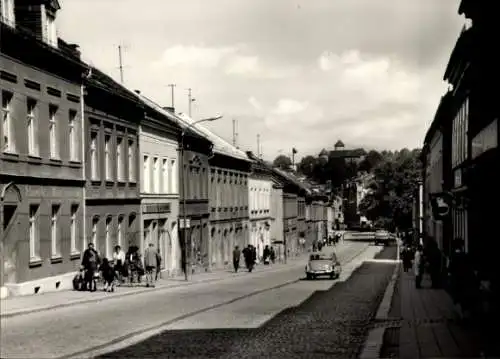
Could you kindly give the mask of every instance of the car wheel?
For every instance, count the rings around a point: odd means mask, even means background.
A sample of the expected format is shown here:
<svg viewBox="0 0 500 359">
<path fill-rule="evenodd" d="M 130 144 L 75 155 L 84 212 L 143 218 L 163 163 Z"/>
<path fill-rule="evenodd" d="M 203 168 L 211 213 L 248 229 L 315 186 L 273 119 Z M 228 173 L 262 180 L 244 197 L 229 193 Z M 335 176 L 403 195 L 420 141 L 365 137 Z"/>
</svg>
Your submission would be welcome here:
<svg viewBox="0 0 500 359">
<path fill-rule="evenodd" d="M 306 276 L 307 280 L 311 280 L 312 279 L 312 275 L 308 274 Z"/>
<path fill-rule="evenodd" d="M 331 274 L 330 277 L 331 281 L 332 280 L 336 278 L 336 275 L 335 274 Z"/>
</svg>

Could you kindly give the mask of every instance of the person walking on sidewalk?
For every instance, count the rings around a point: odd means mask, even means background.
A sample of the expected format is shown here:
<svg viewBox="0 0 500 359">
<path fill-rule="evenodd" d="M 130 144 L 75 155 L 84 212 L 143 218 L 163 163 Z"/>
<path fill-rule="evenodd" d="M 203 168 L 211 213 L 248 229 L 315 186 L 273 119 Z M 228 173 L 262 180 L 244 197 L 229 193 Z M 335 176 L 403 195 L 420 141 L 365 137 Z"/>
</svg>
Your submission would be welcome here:
<svg viewBox="0 0 500 359">
<path fill-rule="evenodd" d="M 252 272 L 253 268 L 255 264 L 255 258 L 251 243 L 243 250 L 244 261 L 245 259 L 245 264 L 249 272 Z"/>
<path fill-rule="evenodd" d="M 154 282 L 156 278 L 155 275 L 157 264 L 157 258 L 158 254 L 154 247 L 154 243 L 149 243 L 149 245 L 146 249 L 144 255 L 144 263 L 146 278 L 146 287 L 155 287 Z"/>
<path fill-rule="evenodd" d="M 424 272 L 424 266 L 425 262 L 423 253 L 423 249 L 421 245 L 418 245 L 416 253 L 415 252 L 414 264 L 415 282 L 416 288 L 421 288 L 421 283 Z"/>
<path fill-rule="evenodd" d="M 122 250 L 120 245 L 116 245 L 114 249 L 113 258 L 114 265 L 114 269 L 116 272 L 118 278 L 118 282 L 120 285 L 123 281 L 123 277 L 125 266 L 125 252 Z"/>
<path fill-rule="evenodd" d="M 156 282 L 160 277 L 161 279 L 161 266 L 162 258 L 159 247 L 157 250 L 156 262 L 157 261 L 155 280 Z"/>
<path fill-rule="evenodd" d="M 98 275 L 97 271 L 99 267 L 100 261 L 99 255 L 95 249 L 93 243 L 89 243 L 87 248 L 84 252 L 81 265 L 85 270 L 85 283 L 87 290 L 92 291 L 96 291 L 96 274 Z"/>
<path fill-rule="evenodd" d="M 234 248 L 233 253 L 233 265 L 235 273 L 237 273 L 239 268 L 240 259 L 241 255 L 241 252 L 238 245 L 237 244 Z"/>
</svg>

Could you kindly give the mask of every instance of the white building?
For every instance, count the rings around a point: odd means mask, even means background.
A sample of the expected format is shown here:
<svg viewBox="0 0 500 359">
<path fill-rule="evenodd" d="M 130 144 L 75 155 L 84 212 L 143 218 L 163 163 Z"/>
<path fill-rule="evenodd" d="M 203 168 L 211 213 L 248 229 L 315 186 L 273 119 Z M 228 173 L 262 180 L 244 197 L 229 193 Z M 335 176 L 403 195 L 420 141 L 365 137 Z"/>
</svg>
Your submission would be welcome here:
<svg viewBox="0 0 500 359">
<path fill-rule="evenodd" d="M 251 159 L 254 159 L 254 163 L 252 163 L 252 171 L 248 180 L 248 195 L 250 227 L 250 234 L 249 243 L 255 246 L 259 258 L 263 255 L 263 251 L 266 245 L 271 246 L 271 201 L 273 190 L 273 184 L 272 171 L 258 160 L 249 152 L 248 154 Z"/>
<path fill-rule="evenodd" d="M 177 140 L 180 129 L 176 124 L 169 120 L 161 113 L 152 108 L 146 110 L 146 118 L 141 124 L 139 135 L 140 158 L 141 198 L 141 254 L 149 243 L 153 243 L 160 252 L 162 258 L 161 269 L 170 275 L 174 275 L 181 270 L 181 255 L 178 234 L 179 191 L 178 174 L 178 145 Z"/>
</svg>

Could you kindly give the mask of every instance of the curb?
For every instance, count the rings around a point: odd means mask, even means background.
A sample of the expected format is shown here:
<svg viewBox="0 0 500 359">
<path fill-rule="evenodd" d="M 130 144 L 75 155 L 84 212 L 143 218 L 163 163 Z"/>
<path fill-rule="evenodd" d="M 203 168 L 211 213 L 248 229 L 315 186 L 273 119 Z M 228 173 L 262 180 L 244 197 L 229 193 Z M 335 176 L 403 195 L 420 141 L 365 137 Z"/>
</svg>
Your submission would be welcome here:
<svg viewBox="0 0 500 359">
<path fill-rule="evenodd" d="M 186 282 L 153 288 L 142 288 L 135 291 L 123 292 L 119 292 L 109 296 L 104 296 L 100 298 L 93 298 L 77 300 L 65 303 L 34 308 L 23 309 L 5 313 L 0 313 L 0 318 L 5 319 L 23 315 L 63 308 L 74 306 L 82 304 L 95 303 L 113 299 L 153 292 L 158 292 L 176 288 L 187 287 L 198 284 L 210 283 L 227 280 L 239 276 L 238 274 L 232 273 L 228 276 L 219 278 L 207 279 L 201 279 L 196 281 Z M 253 272 L 256 274 L 260 274 L 268 272 L 278 272 L 287 269 L 294 265 L 298 265 L 298 263 L 291 263 L 284 267 L 278 268 L 274 270 L 268 270 L 260 272 Z"/>
<path fill-rule="evenodd" d="M 361 359 L 380 359 L 380 354 L 382 347 L 385 332 L 387 328 L 383 327 L 371 329 L 369 332 L 361 353 L 359 357 Z M 399 279 L 400 267 L 400 262 L 398 262 L 395 267 L 393 273 L 384 293 L 383 298 L 378 308 L 374 319 L 377 321 L 382 321 L 388 319 L 397 280 Z"/>
</svg>

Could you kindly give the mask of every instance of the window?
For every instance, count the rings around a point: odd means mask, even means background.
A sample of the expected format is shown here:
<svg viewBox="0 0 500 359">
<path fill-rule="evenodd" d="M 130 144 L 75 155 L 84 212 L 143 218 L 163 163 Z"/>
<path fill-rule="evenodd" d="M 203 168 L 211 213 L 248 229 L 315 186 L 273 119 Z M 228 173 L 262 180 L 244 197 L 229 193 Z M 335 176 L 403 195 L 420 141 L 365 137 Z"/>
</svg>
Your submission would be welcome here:
<svg viewBox="0 0 500 359">
<path fill-rule="evenodd" d="M 135 182 L 136 177 L 135 166 L 134 145 L 134 141 L 129 139 L 128 144 L 128 161 L 129 181 L 131 182 Z"/>
<path fill-rule="evenodd" d="M 33 99 L 27 99 L 27 119 L 28 141 L 28 155 L 38 156 L 39 155 L 37 139 L 37 132 L 38 128 L 37 124 L 36 113 L 37 101 Z"/>
<path fill-rule="evenodd" d="M 56 28 L 55 17 L 53 14 L 46 12 L 45 17 L 46 21 L 45 28 L 45 32 L 44 36 L 47 43 L 53 46 L 57 47 L 57 32 Z"/>
<path fill-rule="evenodd" d="M 98 249 L 98 231 L 99 217 L 94 217 L 92 220 L 91 242 L 92 243 L 94 244 L 94 247 L 97 251 Z"/>
<path fill-rule="evenodd" d="M 77 219 L 78 210 L 79 206 L 77 205 L 72 205 L 71 207 L 70 228 L 70 250 L 72 254 L 78 252 L 77 243 L 77 224 L 78 226 Z"/>
<path fill-rule="evenodd" d="M 58 235 L 58 227 L 57 225 L 60 207 L 60 205 L 52 205 L 51 218 L 50 228 L 51 238 L 51 256 L 54 257 L 59 257 L 60 255 L 60 245 Z"/>
<path fill-rule="evenodd" d="M 53 105 L 49 105 L 49 134 L 50 154 L 50 158 L 58 158 L 58 152 L 57 131 L 57 121 L 56 123 L 58 107 Z"/>
<path fill-rule="evenodd" d="M 15 147 L 14 130 L 12 117 L 11 110 L 13 95 L 11 92 L 2 91 L 2 120 L 3 142 L 3 152 L 15 152 Z"/>
<path fill-rule="evenodd" d="M 156 156 L 153 160 L 153 181 L 154 191 L 155 193 L 159 193 L 160 191 L 160 189 L 159 184 L 160 186 L 159 180 L 160 176 L 159 175 L 159 161 L 157 157 Z"/>
<path fill-rule="evenodd" d="M 168 172 L 168 161 L 167 159 L 163 159 L 162 162 L 162 170 L 163 174 L 162 179 L 162 191 L 165 193 L 169 193 L 169 180 L 170 180 Z"/>
<path fill-rule="evenodd" d="M 97 132 L 92 132 L 91 134 L 90 155 L 91 177 L 92 180 L 96 180 L 99 178 L 98 167 L 97 146 L 97 140 L 98 136 Z"/>
<path fill-rule="evenodd" d="M 176 178 L 177 171 L 176 164 L 176 160 L 171 160 L 170 166 L 169 169 L 169 175 L 171 187 L 171 193 L 177 193 L 178 189 L 177 188 L 177 176 Z"/>
<path fill-rule="evenodd" d="M 143 170 L 144 174 L 143 179 L 144 179 L 143 184 L 143 191 L 145 192 L 149 192 L 150 190 L 150 180 L 151 182 L 150 173 L 150 163 L 149 158 L 148 156 L 144 156 L 143 165 Z"/>
<path fill-rule="evenodd" d="M 110 143 L 111 138 L 109 135 L 105 135 L 105 144 L 104 148 L 105 162 L 105 176 L 106 180 L 112 180 L 111 163 Z"/>
<path fill-rule="evenodd" d="M 112 219 L 113 218 L 110 217 L 106 218 L 105 227 L 105 257 L 109 259 L 112 252 L 111 245 L 112 245 L 111 240 L 111 223 Z"/>
<path fill-rule="evenodd" d="M 38 249 L 39 247 L 38 219 L 38 213 L 39 205 L 30 205 L 29 210 L 29 235 L 30 255 L 30 259 L 33 260 L 39 259 Z"/>
<path fill-rule="evenodd" d="M 15 21 L 14 4 L 14 0 L 0 0 L 0 21 L 7 24 L 11 26 L 15 26 Z"/>
<path fill-rule="evenodd" d="M 119 181 L 123 181 L 124 179 L 124 159 L 122 155 L 123 151 L 123 141 L 122 137 L 117 139 L 116 154 L 117 172 L 117 176 Z"/>
<path fill-rule="evenodd" d="M 120 217 L 118 218 L 117 231 L 117 245 L 122 246 L 123 244 L 123 225 L 124 217 Z"/>
<path fill-rule="evenodd" d="M 77 112 L 74 110 L 70 110 L 69 113 L 69 152 L 70 160 L 73 161 L 78 161 L 79 159 L 78 153 L 77 136 L 76 120 Z"/>
</svg>

